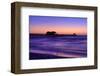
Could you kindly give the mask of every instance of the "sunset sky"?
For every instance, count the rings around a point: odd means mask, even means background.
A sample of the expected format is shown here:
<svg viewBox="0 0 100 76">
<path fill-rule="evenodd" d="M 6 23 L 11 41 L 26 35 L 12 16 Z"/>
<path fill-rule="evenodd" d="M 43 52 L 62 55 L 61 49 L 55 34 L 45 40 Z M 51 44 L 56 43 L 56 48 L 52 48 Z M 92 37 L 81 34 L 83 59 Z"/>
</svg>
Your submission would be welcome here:
<svg viewBox="0 0 100 76">
<path fill-rule="evenodd" d="M 49 16 L 29 16 L 29 31 L 30 33 L 39 34 L 44 34 L 48 31 L 56 31 L 57 34 L 71 34 L 75 33 L 81 35 L 86 35 L 87 33 L 87 18 L 80 18 L 76 17 L 78 18 L 74 17 L 63 17 Z"/>
</svg>

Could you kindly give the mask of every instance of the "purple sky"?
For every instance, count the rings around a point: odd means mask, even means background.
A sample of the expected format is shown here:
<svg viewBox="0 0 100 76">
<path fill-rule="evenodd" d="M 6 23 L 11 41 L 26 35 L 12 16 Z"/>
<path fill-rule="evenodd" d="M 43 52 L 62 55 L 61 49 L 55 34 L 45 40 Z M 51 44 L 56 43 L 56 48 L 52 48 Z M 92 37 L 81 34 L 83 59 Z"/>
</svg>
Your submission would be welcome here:
<svg viewBox="0 0 100 76">
<path fill-rule="evenodd" d="M 81 34 L 86 34 L 87 32 L 87 18 L 80 18 L 76 17 L 78 18 L 74 17 L 63 17 L 49 16 L 29 16 L 29 25 L 30 29 L 29 27 L 30 33 L 39 33 L 43 34 L 47 32 L 48 31 L 55 31 L 59 34 L 70 34 L 74 33 Z"/>
</svg>

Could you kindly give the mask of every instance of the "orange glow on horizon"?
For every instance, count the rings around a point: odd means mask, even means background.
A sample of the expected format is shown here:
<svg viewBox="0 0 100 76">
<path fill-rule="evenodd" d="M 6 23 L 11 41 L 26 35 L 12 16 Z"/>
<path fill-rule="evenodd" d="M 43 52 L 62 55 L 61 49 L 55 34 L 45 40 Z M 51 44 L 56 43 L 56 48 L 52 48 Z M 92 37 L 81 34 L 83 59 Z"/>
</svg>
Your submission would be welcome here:
<svg viewBox="0 0 100 76">
<path fill-rule="evenodd" d="M 83 26 L 79 27 L 72 27 L 68 26 L 66 27 L 58 26 L 60 27 L 52 26 L 54 27 L 46 26 L 47 27 L 43 26 L 45 27 L 41 26 L 42 27 L 34 26 L 30 26 L 29 28 L 29 32 L 32 33 L 40 34 L 44 34 L 48 31 L 54 31 L 58 34 L 71 34 L 75 33 L 79 35 L 86 35 L 87 33 L 87 28 Z"/>
</svg>

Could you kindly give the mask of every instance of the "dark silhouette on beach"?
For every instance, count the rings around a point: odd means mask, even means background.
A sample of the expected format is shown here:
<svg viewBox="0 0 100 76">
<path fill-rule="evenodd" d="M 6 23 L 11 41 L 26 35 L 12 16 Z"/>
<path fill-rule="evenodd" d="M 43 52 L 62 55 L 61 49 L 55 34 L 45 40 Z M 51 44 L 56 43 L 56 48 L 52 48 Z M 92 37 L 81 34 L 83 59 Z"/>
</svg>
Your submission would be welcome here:
<svg viewBox="0 0 100 76">
<path fill-rule="evenodd" d="M 79 36 L 75 33 L 71 34 L 59 34 L 55 31 L 48 31 L 44 34 L 38 34 L 30 33 L 30 37 L 37 36 L 58 36 L 56 37 L 61 36 Z"/>
<path fill-rule="evenodd" d="M 48 31 L 47 30 L 46 35 L 56 35 L 56 32 L 54 31 Z"/>
<path fill-rule="evenodd" d="M 77 34 L 75 33 L 73 33 L 73 36 L 77 36 Z"/>
<path fill-rule="evenodd" d="M 64 35 L 69 36 L 77 36 L 77 34 L 76 33 L 70 34 L 58 34 L 54 31 L 48 31 L 47 30 L 46 35 L 54 35 L 59 36 L 63 35 L 66 36 Z"/>
</svg>

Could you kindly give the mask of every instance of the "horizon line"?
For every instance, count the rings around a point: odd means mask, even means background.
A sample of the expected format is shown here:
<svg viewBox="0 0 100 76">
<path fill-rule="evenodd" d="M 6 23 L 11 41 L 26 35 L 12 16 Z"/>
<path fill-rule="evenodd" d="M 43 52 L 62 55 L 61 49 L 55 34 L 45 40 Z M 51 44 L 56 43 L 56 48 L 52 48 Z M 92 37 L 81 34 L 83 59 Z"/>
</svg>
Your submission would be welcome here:
<svg viewBox="0 0 100 76">
<path fill-rule="evenodd" d="M 81 34 L 73 33 L 69 34 L 71 33 L 67 34 L 60 34 L 56 33 L 56 35 L 74 35 L 72 34 L 81 35 L 88 35 L 86 34 Z M 30 33 L 28 34 L 33 34 L 42 35 L 46 35 L 46 33 Z"/>
</svg>

